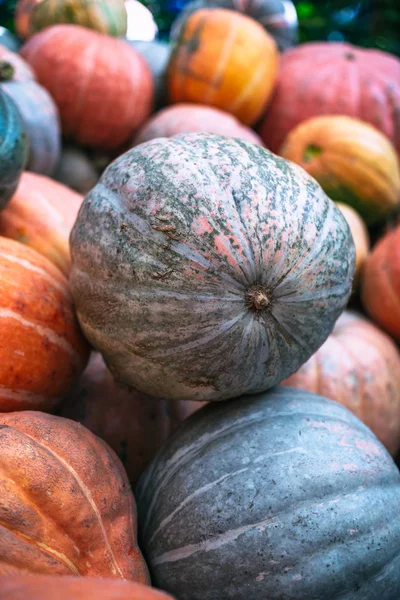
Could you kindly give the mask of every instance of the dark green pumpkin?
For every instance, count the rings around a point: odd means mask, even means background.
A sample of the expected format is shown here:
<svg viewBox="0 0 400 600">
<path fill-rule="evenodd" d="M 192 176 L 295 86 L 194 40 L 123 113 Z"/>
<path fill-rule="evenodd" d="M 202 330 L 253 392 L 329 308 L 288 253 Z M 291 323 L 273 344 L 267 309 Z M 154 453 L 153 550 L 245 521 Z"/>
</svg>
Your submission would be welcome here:
<svg viewBox="0 0 400 600">
<path fill-rule="evenodd" d="M 27 156 L 27 141 L 22 122 L 16 107 L 10 98 L 0 90 L 0 210 L 4 207 L 15 191 L 19 181 L 20 176 L 24 168 Z"/>
<path fill-rule="evenodd" d="M 343 406 L 314 394 L 284 387 L 272 389 L 269 393 L 208 406 L 189 418 L 164 445 L 141 479 L 136 495 L 138 509 L 141 544 L 150 568 L 153 584 L 175 595 L 181 600 L 353 600 L 398 600 L 400 596 L 400 474 L 391 457 L 369 429 Z"/>
</svg>

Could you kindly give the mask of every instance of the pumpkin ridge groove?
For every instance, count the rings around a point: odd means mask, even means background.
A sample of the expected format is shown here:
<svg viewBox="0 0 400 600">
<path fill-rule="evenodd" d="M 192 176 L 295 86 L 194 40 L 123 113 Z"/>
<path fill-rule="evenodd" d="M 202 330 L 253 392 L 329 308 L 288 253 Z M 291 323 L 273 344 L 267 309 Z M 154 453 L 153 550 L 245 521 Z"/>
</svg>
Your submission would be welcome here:
<svg viewBox="0 0 400 600">
<path fill-rule="evenodd" d="M 90 491 L 79 476 L 77 472 L 60 456 L 53 450 L 49 449 L 46 445 L 24 431 L 23 435 L 33 440 L 35 444 L 44 449 L 57 459 L 68 472 L 72 475 L 92 509 L 95 515 L 104 539 L 107 550 L 111 558 L 111 562 L 119 573 L 122 579 L 126 580 L 116 560 L 106 533 L 101 516 Z"/>
</svg>

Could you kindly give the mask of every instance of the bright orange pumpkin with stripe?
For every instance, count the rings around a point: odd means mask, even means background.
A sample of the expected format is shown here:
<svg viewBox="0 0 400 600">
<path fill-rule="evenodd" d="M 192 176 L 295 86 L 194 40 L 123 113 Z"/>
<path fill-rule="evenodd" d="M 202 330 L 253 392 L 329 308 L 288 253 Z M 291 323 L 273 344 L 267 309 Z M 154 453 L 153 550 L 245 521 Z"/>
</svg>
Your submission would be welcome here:
<svg viewBox="0 0 400 600">
<path fill-rule="evenodd" d="M 247 126 L 255 123 L 265 109 L 274 87 L 278 66 L 278 54 L 275 42 L 259 23 L 248 17 L 233 11 L 222 9 L 202 9 L 191 14 L 184 24 L 175 49 L 171 58 L 168 71 L 168 90 L 171 102 L 191 102 L 214 106 L 234 115 Z"/>
<path fill-rule="evenodd" d="M 17 190 L 5 210 L 0 212 L 0 235 L 20 242 L 33 248 L 53 262 L 64 274 L 68 274 L 70 266 L 69 235 L 78 213 L 83 197 L 65 186 L 47 177 L 25 171 L 22 176 Z"/>
<path fill-rule="evenodd" d="M 0 412 L 31 409 L 50 410 L 69 390 L 86 365 L 88 358 L 88 345 L 80 330 L 76 319 L 67 281 L 62 273 L 49 261 L 34 250 L 15 241 L 0 237 Z"/>
<path fill-rule="evenodd" d="M 24 411 L 0 415 L 0 479 L 1 501 L 0 536 L 0 589 L 2 576 L 35 575 L 86 576 L 129 580 L 148 585 L 150 581 L 147 567 L 137 544 L 136 506 L 126 474 L 116 454 L 101 440 L 80 424 L 70 420 L 36 411 Z M 51 594 L 54 600 L 60 596 Z"/>
</svg>

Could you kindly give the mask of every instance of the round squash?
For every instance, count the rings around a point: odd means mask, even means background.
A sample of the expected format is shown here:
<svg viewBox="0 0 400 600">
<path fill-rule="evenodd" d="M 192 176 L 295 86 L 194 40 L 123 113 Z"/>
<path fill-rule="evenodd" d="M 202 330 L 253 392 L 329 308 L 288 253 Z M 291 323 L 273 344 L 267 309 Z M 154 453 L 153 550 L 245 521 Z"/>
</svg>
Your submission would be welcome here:
<svg viewBox="0 0 400 600">
<path fill-rule="evenodd" d="M 15 26 L 18 34 L 22 39 L 26 39 L 45 28 L 57 24 L 73 24 L 96 30 L 107 35 L 118 37 L 126 35 L 127 26 L 127 15 L 124 0 L 18 0 L 15 16 Z"/>
<path fill-rule="evenodd" d="M 394 147 L 386 137 L 373 127 L 359 120 L 344 116 L 321 116 L 304 121 L 290 132 L 279 152 L 280 155 L 298 164 L 314 177 L 331 199 L 350 205 L 356 209 L 369 225 L 384 220 L 400 203 L 400 164 Z"/>
<path fill-rule="evenodd" d="M 168 437 L 177 424 L 204 404 L 200 402 L 178 402 L 154 399 L 133 389 L 117 385 L 99 353 L 93 353 L 87 368 L 68 398 L 61 406 L 59 412 L 61 416 L 79 421 L 92 432 L 107 442 L 120 458 L 127 472 L 130 483 L 135 486 L 139 477 L 164 440 Z"/>
<path fill-rule="evenodd" d="M 79 193 L 84 195 L 94 187 L 98 180 L 99 176 L 97 171 L 92 161 L 84 150 L 78 147 L 68 146 L 63 146 L 60 159 L 53 177 L 58 181 Z"/>
<path fill-rule="evenodd" d="M 359 282 L 363 266 L 369 254 L 370 248 L 370 242 L 368 230 L 364 222 L 356 211 L 351 207 L 345 204 L 340 203 L 336 203 L 337 208 L 339 209 L 345 218 L 349 226 L 355 246 L 356 256 L 356 262 L 353 286 L 354 288 Z"/>
<path fill-rule="evenodd" d="M 36 174 L 25 172 L 22 176 L 16 192 L 7 206 L 0 214 L 0 235 L 20 242 L 29 246 L 46 257 L 67 276 L 70 268 L 69 236 L 84 197 L 49 178 Z"/>
<path fill-rule="evenodd" d="M 285 50 L 290 47 L 296 42 L 298 22 L 296 10 L 291 0 L 191 0 L 185 7 L 172 26 L 171 33 L 171 37 L 176 40 L 179 37 L 182 26 L 190 14 L 202 8 L 220 8 L 238 11 L 249 16 L 260 23 L 275 40 L 280 50 Z"/>
<path fill-rule="evenodd" d="M 125 581 L 87 577 L 63 577 L 61 581 L 58 576 L 26 575 L 5 577 L 1 578 L 0 595 L 0 600 L 111 600 L 174 600 L 171 596 L 148 586 L 129 581 Z"/>
<path fill-rule="evenodd" d="M 147 41 L 137 40 L 127 41 L 145 60 L 149 67 L 152 73 L 154 82 L 155 99 L 154 104 L 156 108 L 160 108 L 167 103 L 167 96 L 166 77 L 167 67 L 171 53 L 171 44 L 165 41 L 159 40 Z"/>
<path fill-rule="evenodd" d="M 102 441 L 81 425 L 70 420 L 34 411 L 24 411 L 0 415 L 0 487 L 2 491 L 2 516 L 0 524 L 0 576 L 29 574 L 52 575 L 83 575 L 133 580 L 142 583 L 149 583 L 148 571 L 136 541 L 136 508 L 125 471 L 115 453 Z"/>
<path fill-rule="evenodd" d="M 59 270 L 45 258 L 32 249 L 15 241 L 0 237 L 0 412 L 29 409 L 50 410 L 66 395 L 85 367 L 88 359 L 88 346 L 80 331 L 75 316 L 67 281 Z"/>
<path fill-rule="evenodd" d="M 273 38 L 257 23 L 252 19 L 233 11 L 221 9 L 203 9 L 195 12 L 184 22 L 180 36 L 176 43 L 168 68 L 168 91 L 172 103 L 191 102 L 214 106 L 234 115 L 247 126 L 255 123 L 265 109 L 274 87 L 278 65 L 278 52 Z"/>
<path fill-rule="evenodd" d="M 171 137 L 183 133 L 208 132 L 226 136 L 239 138 L 255 144 L 263 145 L 262 141 L 257 134 L 247 127 L 242 125 L 237 119 L 228 113 L 218 109 L 206 106 L 191 104 L 179 104 L 165 108 L 154 115 L 139 131 L 134 139 L 133 146 L 160 137 Z"/>
<path fill-rule="evenodd" d="M 315 600 L 323 598 L 357 600 L 393 599 L 400 597 L 400 522 L 398 516 L 400 501 L 400 474 L 391 457 L 367 427 L 341 405 L 308 392 L 282 387 L 265 394 L 206 407 L 186 421 L 166 443 L 143 476 L 136 493 L 139 519 L 139 539 L 148 563 L 153 583 L 183 600 L 219 600 L 223 597 L 238 600 Z"/>
<path fill-rule="evenodd" d="M 400 225 L 394 230 L 388 232 L 374 247 L 364 266 L 361 289 L 362 295 L 362 301 L 367 313 L 392 336 L 400 341 Z"/>
<path fill-rule="evenodd" d="M 0 44 L 17 53 L 21 45 L 17 37 L 12 33 L 7 28 L 0 26 Z"/>
<path fill-rule="evenodd" d="M 8 50 L 0 45 L 0 88 L 9 95 L 17 107 L 23 122 L 29 142 L 29 151 L 27 169 L 36 172 L 48 175 L 52 174 L 60 156 L 60 128 L 58 111 L 50 95 L 35 79 L 35 75 L 27 63 L 19 56 Z"/>
<path fill-rule="evenodd" d="M 79 26 L 69 25 L 59 25 L 48 28 L 32 37 L 21 49 L 21 53 L 35 71 L 39 81 L 51 94 L 59 109 L 63 132 L 66 137 L 73 139 L 80 144 L 108 150 L 117 148 L 130 140 L 134 132 L 145 120 L 151 112 L 153 89 L 151 73 L 143 58 L 125 42 Z"/>
<path fill-rule="evenodd" d="M 254 144 L 209 134 L 187 134 L 168 139 L 159 139 L 140 145 L 121 156 L 108 167 L 96 187 L 86 197 L 70 237 L 73 266 L 70 280 L 81 324 L 87 337 L 102 354 L 116 378 L 154 397 L 182 400 L 221 400 L 266 389 L 295 371 L 313 354 L 329 334 L 349 295 L 354 268 L 354 245 L 345 219 L 313 179 L 300 168 Z"/>
<path fill-rule="evenodd" d="M 16 189 L 27 158 L 27 144 L 25 130 L 17 109 L 12 100 L 4 93 L 0 86 L 0 211 L 6 205 L 12 196 Z"/>
<path fill-rule="evenodd" d="M 341 403 L 349 409 L 369 427 L 392 454 L 396 454 L 400 447 L 400 354 L 391 338 L 366 319 L 354 313 L 346 312 L 339 317 L 332 333 L 318 351 L 293 375 L 281 384 L 313 392 Z"/>
<path fill-rule="evenodd" d="M 330 42 L 314 42 L 301 45 L 282 54 L 279 75 L 273 98 L 260 131 L 266 145 L 274 152 L 278 151 L 289 132 L 301 122 L 317 115 L 348 115 L 369 123 L 386 135 L 400 154 L 400 129 L 397 124 L 396 114 L 400 109 L 400 59 L 379 50 L 360 48 L 346 43 Z"/>
</svg>

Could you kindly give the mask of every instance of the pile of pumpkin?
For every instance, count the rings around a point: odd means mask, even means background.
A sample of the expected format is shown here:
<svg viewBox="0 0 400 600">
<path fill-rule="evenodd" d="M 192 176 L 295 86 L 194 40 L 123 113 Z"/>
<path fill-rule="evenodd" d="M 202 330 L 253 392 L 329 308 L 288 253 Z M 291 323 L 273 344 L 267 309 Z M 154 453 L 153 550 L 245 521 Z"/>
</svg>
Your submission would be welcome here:
<svg viewBox="0 0 400 600">
<path fill-rule="evenodd" d="M 400 596 L 400 473 L 393 459 L 400 447 L 400 227 L 396 227 L 400 193 L 400 60 L 385 53 L 338 43 L 303 44 L 280 54 L 273 36 L 283 34 L 271 14 L 271 0 L 240 5 L 244 15 L 224 0 L 191 4 L 174 27 L 171 46 L 157 42 L 129 43 L 122 38 L 126 27 L 123 0 L 19 0 L 16 18 L 17 32 L 26 40 L 19 53 L 0 45 L 0 547 L 0 600 L 86 599 L 155 600 L 321 600 L 398 600 Z"/>
</svg>

